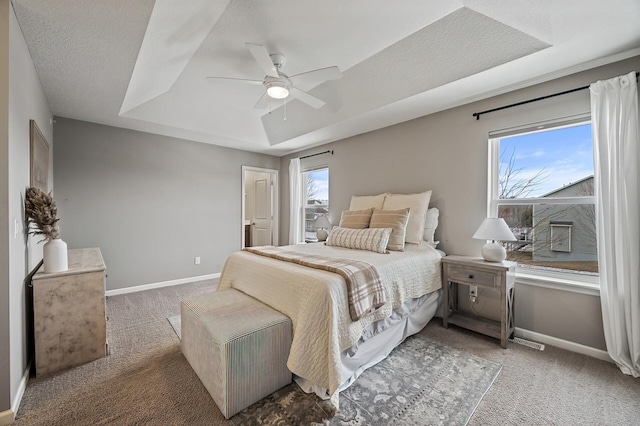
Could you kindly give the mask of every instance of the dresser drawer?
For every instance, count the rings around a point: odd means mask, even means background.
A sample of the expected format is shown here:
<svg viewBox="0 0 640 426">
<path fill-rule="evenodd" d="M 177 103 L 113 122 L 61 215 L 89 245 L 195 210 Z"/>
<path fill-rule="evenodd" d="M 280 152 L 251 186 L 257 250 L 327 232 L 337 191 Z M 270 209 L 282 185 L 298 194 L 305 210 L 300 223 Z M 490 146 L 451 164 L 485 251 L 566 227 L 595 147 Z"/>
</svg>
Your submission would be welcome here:
<svg viewBox="0 0 640 426">
<path fill-rule="evenodd" d="M 479 271 L 475 268 L 457 265 L 446 265 L 449 281 L 463 284 L 489 286 L 493 287 L 499 285 L 496 274 L 491 272 Z"/>
</svg>

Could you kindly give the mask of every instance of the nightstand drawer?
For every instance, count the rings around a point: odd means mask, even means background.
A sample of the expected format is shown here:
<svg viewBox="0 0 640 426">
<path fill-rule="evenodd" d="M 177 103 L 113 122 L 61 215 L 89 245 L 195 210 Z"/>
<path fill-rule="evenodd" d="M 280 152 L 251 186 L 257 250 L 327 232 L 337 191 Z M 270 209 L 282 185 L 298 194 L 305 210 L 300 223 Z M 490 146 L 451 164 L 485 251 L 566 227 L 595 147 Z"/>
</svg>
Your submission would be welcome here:
<svg viewBox="0 0 640 426">
<path fill-rule="evenodd" d="M 499 285 L 496 274 L 489 272 L 479 271 L 475 268 L 457 265 L 447 265 L 448 271 L 448 279 L 453 282 L 472 285 L 479 285 L 495 287 Z"/>
</svg>

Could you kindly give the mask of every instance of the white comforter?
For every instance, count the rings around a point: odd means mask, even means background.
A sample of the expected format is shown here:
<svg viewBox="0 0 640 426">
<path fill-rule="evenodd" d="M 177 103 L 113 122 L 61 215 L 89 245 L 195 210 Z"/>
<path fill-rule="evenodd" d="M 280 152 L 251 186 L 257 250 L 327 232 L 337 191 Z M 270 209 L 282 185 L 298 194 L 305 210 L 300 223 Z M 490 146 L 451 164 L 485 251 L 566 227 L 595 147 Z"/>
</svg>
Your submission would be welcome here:
<svg viewBox="0 0 640 426">
<path fill-rule="evenodd" d="M 338 406 L 338 394 L 337 390 L 346 377 L 341 377 L 340 353 L 349 348 L 358 340 L 364 328 L 371 323 L 388 316 L 407 299 L 416 298 L 441 288 L 440 255 L 436 250 L 425 244 L 421 246 L 408 245 L 405 252 L 392 252 L 388 254 L 326 246 L 322 244 L 302 244 L 286 248 L 303 252 L 336 257 L 344 257 L 368 262 L 376 266 L 385 289 L 387 303 L 383 307 L 355 322 L 351 320 L 348 307 L 346 284 L 340 275 L 262 256 L 247 252 L 236 252 L 227 259 L 219 281 L 219 289 L 233 287 L 267 304 L 291 318 L 293 326 L 293 340 L 287 366 L 293 373 L 329 390 L 333 404 Z"/>
</svg>

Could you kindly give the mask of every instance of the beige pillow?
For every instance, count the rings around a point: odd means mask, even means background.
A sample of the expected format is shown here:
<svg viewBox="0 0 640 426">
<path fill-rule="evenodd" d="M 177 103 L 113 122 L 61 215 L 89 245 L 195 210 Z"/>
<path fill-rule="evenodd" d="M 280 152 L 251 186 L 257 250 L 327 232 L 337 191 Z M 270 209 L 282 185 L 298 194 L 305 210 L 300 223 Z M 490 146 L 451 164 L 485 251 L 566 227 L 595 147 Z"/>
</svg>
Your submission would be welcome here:
<svg viewBox="0 0 640 426">
<path fill-rule="evenodd" d="M 387 250 L 400 251 L 404 251 L 406 226 L 410 216 L 410 211 L 409 207 L 404 209 L 396 210 L 385 210 L 373 209 L 373 213 L 371 217 L 370 228 L 391 228 L 392 230 L 387 246 Z"/>
<path fill-rule="evenodd" d="M 426 212 L 427 212 L 432 191 L 430 190 L 425 192 L 414 194 L 390 194 L 386 196 L 382 210 L 396 210 L 409 207 L 411 212 L 407 225 L 405 241 L 409 243 L 420 244 L 423 239 Z"/>
<path fill-rule="evenodd" d="M 368 228 L 373 210 L 372 208 L 363 210 L 347 211 L 343 211 L 340 222 L 339 227 L 343 228 L 360 229 Z"/>
<path fill-rule="evenodd" d="M 373 196 L 352 196 L 350 204 L 349 210 L 362 210 L 371 208 L 375 208 L 382 209 L 385 198 L 388 193 L 384 193 L 379 195 Z"/>
<path fill-rule="evenodd" d="M 367 250 L 379 253 L 388 253 L 386 249 L 391 232 L 391 228 L 361 229 L 354 229 L 334 227 L 328 237 L 325 244 L 328 246 L 334 246 L 354 249 Z"/>
</svg>

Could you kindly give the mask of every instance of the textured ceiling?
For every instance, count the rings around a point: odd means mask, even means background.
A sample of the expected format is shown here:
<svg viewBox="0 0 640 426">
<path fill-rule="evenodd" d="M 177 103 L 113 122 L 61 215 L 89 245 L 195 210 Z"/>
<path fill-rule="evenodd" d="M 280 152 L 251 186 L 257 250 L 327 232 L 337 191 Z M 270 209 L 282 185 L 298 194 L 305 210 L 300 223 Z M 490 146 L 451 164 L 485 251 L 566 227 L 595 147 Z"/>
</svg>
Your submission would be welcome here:
<svg viewBox="0 0 640 426">
<path fill-rule="evenodd" d="M 105 0 L 88 2 L 81 0 L 13 0 L 13 6 L 54 115 L 277 155 L 376 129 L 515 88 L 530 85 L 606 62 L 640 53 L 640 2 L 636 0 L 567 0 L 560 2 L 553 0 L 406 0 L 400 3 L 383 0 L 318 1 L 308 0 Z M 211 76 L 263 80 L 263 73 L 244 43 L 263 44 L 270 53 L 283 53 L 288 60 L 282 69 L 288 76 L 336 64 L 342 71 L 342 79 L 299 87 L 327 102 L 318 110 L 295 99 L 271 103 L 267 111 L 252 108 L 264 92 L 263 86 L 205 78 Z"/>
</svg>

